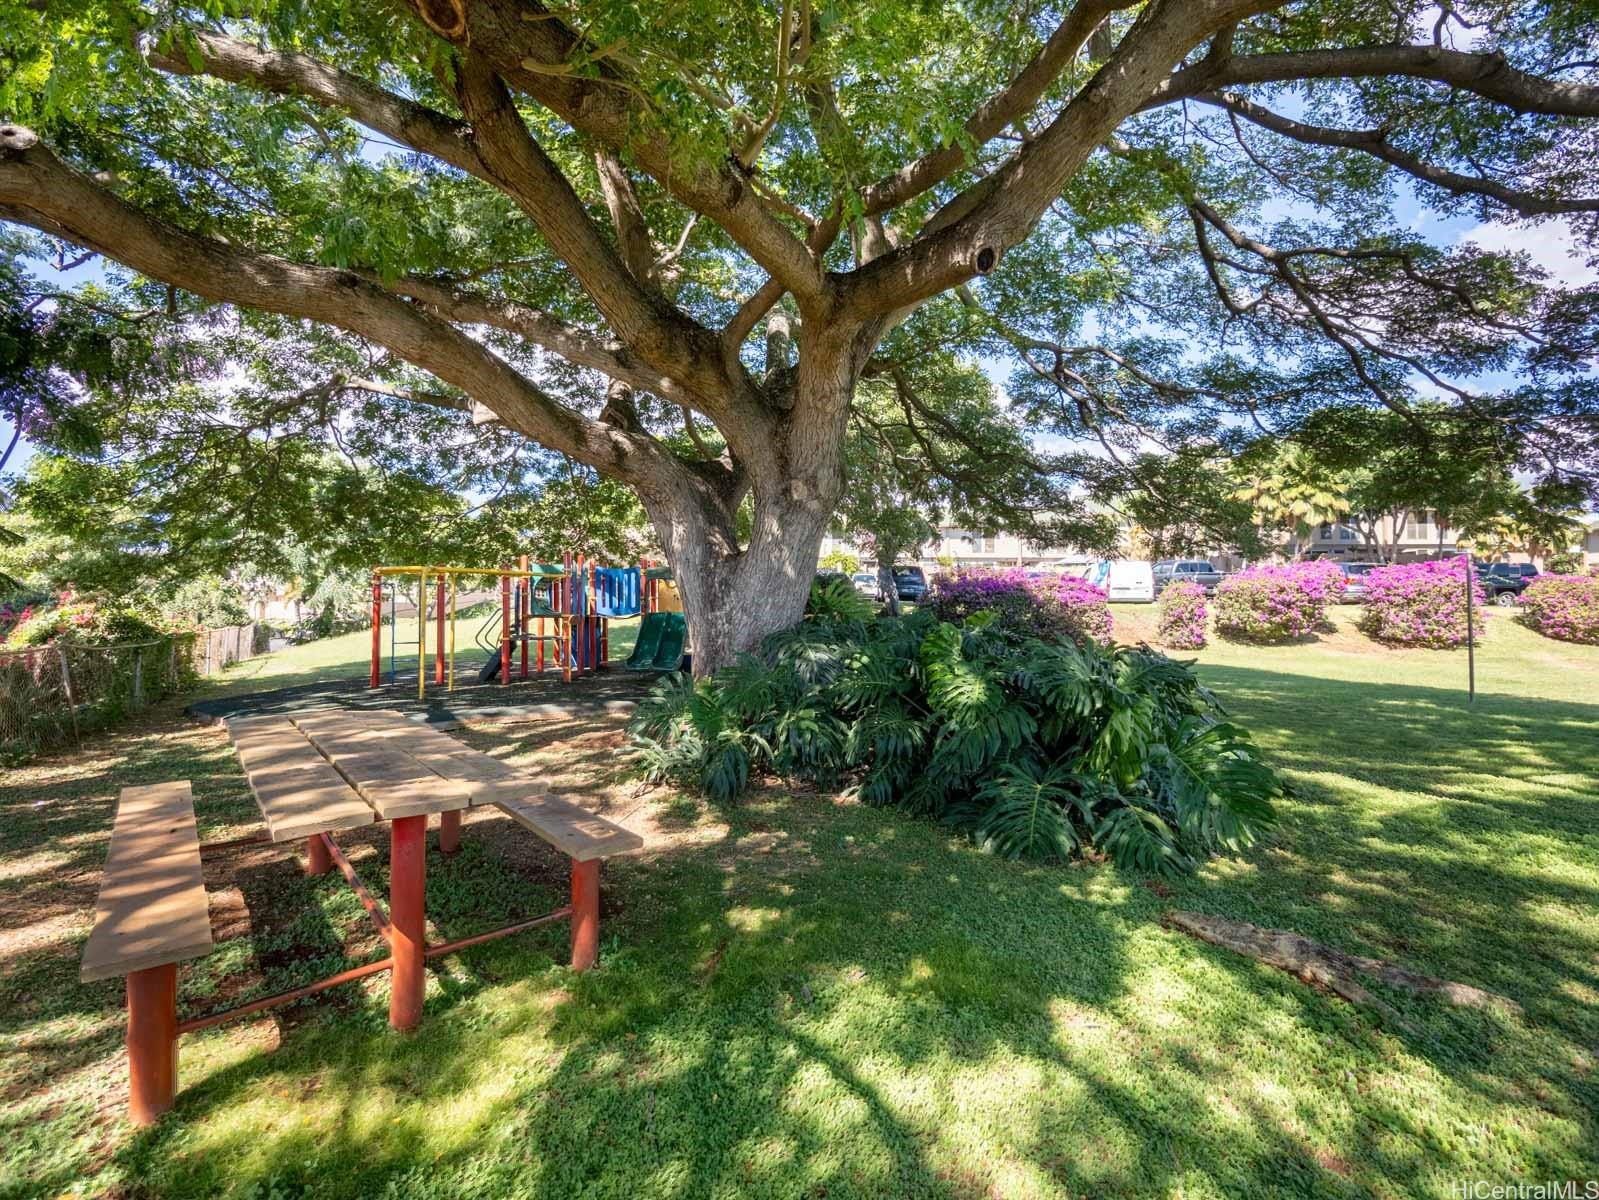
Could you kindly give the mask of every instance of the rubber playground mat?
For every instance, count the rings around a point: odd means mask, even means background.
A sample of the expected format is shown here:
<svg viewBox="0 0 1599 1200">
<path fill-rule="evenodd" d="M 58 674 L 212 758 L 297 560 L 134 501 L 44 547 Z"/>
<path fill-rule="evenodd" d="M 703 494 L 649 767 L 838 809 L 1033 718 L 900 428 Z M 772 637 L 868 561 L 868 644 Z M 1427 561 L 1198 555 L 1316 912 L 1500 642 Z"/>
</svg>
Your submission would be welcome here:
<svg viewBox="0 0 1599 1200">
<path fill-rule="evenodd" d="M 434 727 L 445 728 L 467 721 L 515 720 L 630 711 L 661 677 L 654 672 L 628 672 L 617 666 L 564 683 L 555 671 L 520 679 L 514 668 L 510 684 L 462 682 L 459 675 L 453 693 L 429 680 L 424 699 L 417 699 L 417 673 L 399 674 L 393 683 L 386 681 L 376 689 L 368 687 L 366 678 L 341 678 L 252 693 L 197 700 L 186 707 L 185 713 L 211 723 L 231 715 L 297 712 L 336 708 L 381 708 L 401 711 Z"/>
</svg>

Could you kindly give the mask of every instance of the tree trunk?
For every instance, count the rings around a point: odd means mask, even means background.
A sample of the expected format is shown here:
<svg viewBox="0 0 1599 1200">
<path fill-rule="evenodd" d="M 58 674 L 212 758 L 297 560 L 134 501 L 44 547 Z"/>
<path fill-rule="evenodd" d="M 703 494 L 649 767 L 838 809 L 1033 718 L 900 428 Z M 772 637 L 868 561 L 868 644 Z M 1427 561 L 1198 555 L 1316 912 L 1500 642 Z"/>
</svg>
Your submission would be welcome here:
<svg viewBox="0 0 1599 1200">
<path fill-rule="evenodd" d="M 824 536 L 843 488 L 842 447 L 848 397 L 854 383 L 846 364 L 835 358 L 820 375 L 825 392 L 805 408 L 812 419 L 786 422 L 781 444 L 774 446 L 770 467 L 757 467 L 750 495 L 754 512 L 748 545 L 740 549 L 734 530 L 734 515 L 743 493 L 719 494 L 709 485 L 684 484 L 666 494 L 640 495 L 664 548 L 683 601 L 695 677 L 704 677 L 734 662 L 740 654 L 757 650 L 769 635 L 797 624 L 803 617 Z M 796 412 L 807 398 L 802 394 L 796 402 Z"/>
<path fill-rule="evenodd" d="M 886 608 L 890 615 L 897 617 L 900 613 L 897 585 L 892 570 L 903 547 L 879 538 L 876 540 L 877 550 L 877 580 Z"/>
<path fill-rule="evenodd" d="M 784 531 L 781 537 L 755 538 L 747 549 L 728 553 L 695 529 L 696 521 L 659 515 L 647 504 L 663 543 L 681 596 L 688 626 L 693 675 L 702 678 L 734 662 L 740 654 L 757 650 L 768 635 L 793 626 L 803 618 L 825 529 L 825 520 L 806 504 L 756 505 L 759 513 Z"/>
</svg>

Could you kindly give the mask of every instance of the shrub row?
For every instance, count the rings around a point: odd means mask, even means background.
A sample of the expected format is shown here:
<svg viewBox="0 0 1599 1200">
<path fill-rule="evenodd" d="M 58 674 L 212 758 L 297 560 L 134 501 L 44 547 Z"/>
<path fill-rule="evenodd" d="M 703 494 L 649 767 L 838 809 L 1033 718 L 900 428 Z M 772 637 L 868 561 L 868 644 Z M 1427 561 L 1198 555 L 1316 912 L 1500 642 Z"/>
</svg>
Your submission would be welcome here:
<svg viewBox="0 0 1599 1200">
<path fill-rule="evenodd" d="M 1280 783 L 1243 730 L 1225 721 L 1189 667 L 1145 648 L 1105 648 L 1092 639 L 1047 641 L 1017 632 L 991 610 L 956 626 L 924 608 L 902 619 L 861 620 L 819 612 L 708 680 L 666 679 L 636 711 L 630 726 L 648 776 L 694 787 L 720 803 L 733 800 L 761 773 L 830 788 L 844 784 L 863 801 L 949 822 L 987 849 L 1009 857 L 1068 858 L 1089 845 L 1135 867 L 1157 870 L 1189 870 L 1201 856 L 1242 847 L 1271 821 Z"/>
<path fill-rule="evenodd" d="M 1599 644 L 1599 578 L 1580 575 L 1539 575 L 1521 595 L 1523 623 L 1542 634 L 1555 639 L 1592 645 Z"/>
<path fill-rule="evenodd" d="M 1159 608 L 1158 639 L 1161 644 L 1175 649 L 1198 650 L 1206 645 L 1207 610 L 1205 593 L 1202 586 L 1190 580 L 1179 580 L 1169 584 L 1161 593 Z"/>
<path fill-rule="evenodd" d="M 930 606 L 940 620 L 958 623 L 980 612 L 992 612 L 1003 629 L 1048 641 L 1071 641 L 1109 646 L 1112 634 L 1112 620 L 1105 591 L 1085 580 L 1067 575 L 1032 578 L 1019 568 L 998 571 L 982 568 L 968 568 L 938 573 L 931 584 Z"/>
<path fill-rule="evenodd" d="M 1327 606 L 1342 596 L 1343 574 L 1337 565 L 1323 560 L 1278 566 L 1260 566 L 1243 570 L 1224 579 L 1216 588 L 1216 627 L 1219 632 L 1239 640 L 1274 644 L 1303 637 L 1325 624 Z"/>
<path fill-rule="evenodd" d="M 1398 646 L 1453 648 L 1464 645 L 1468 637 L 1468 621 L 1465 585 L 1469 570 L 1473 605 L 1482 606 L 1487 598 L 1479 580 L 1463 558 L 1376 567 L 1364 576 L 1366 592 L 1358 627 L 1378 642 Z M 1483 628 L 1480 617 L 1471 634 L 1480 641 Z"/>
</svg>

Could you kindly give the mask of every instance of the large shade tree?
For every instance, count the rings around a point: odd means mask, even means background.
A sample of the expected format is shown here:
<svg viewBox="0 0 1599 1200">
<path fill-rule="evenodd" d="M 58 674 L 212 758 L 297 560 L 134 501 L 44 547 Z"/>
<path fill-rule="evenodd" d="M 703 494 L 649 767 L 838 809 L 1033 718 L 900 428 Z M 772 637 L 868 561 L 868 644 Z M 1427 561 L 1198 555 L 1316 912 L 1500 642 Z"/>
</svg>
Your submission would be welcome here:
<svg viewBox="0 0 1599 1200">
<path fill-rule="evenodd" d="M 1486 0 L 1467 6 L 1385 0 L 1098 0 L 1016 5 L 720 0 L 650 6 L 616 0 L 548 6 L 528 0 L 415 0 L 414 5 L 222 0 L 205 6 L 124 0 L 25 0 L 0 12 L 0 217 L 118 261 L 138 273 L 115 285 L 177 321 L 217 302 L 314 326 L 373 366 L 365 396 L 491 414 L 509 431 L 635 489 L 677 573 L 701 669 L 712 669 L 800 615 L 818 545 L 844 489 L 844 446 L 854 394 L 895 327 L 930 320 L 961 333 L 956 349 L 1018 356 L 1017 417 L 1090 444 L 1075 465 L 1085 480 L 1109 478 L 1132 455 L 1290 432 L 1327 405 L 1386 409 L 1429 438 L 1416 393 L 1443 398 L 1446 426 L 1489 429 L 1501 456 L 1592 487 L 1595 401 L 1583 378 L 1593 346 L 1594 294 L 1541 282 L 1526 259 L 1430 242 L 1394 216 L 1397 198 L 1414 186 L 1434 208 L 1513 220 L 1564 217 L 1591 239 L 1598 105 L 1591 1 Z"/>
</svg>

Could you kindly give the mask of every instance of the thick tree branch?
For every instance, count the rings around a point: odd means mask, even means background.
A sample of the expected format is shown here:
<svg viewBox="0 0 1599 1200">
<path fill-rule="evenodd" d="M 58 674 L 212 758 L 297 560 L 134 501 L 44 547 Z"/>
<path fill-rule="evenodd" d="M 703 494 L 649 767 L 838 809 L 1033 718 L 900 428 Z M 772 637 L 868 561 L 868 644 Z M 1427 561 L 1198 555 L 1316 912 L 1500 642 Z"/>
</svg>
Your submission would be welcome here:
<svg viewBox="0 0 1599 1200">
<path fill-rule="evenodd" d="M 198 69 L 181 46 L 171 53 L 151 52 L 148 62 L 165 73 L 181 75 L 205 74 L 229 82 L 253 85 L 275 94 L 302 97 L 352 115 L 360 123 L 396 141 L 479 177 L 487 176 L 472 145 L 470 129 L 464 122 L 389 92 L 361 78 L 303 54 L 267 49 L 227 35 L 197 29 L 189 33 Z"/>
<path fill-rule="evenodd" d="M 1240 56 L 1202 62 L 1179 70 L 1152 92 L 1150 104 L 1161 104 L 1228 86 L 1316 79 L 1404 76 L 1433 81 L 1475 94 L 1521 113 L 1590 117 L 1599 116 L 1599 86 L 1546 79 L 1511 67 L 1502 54 L 1461 52 L 1430 45 L 1378 45 L 1299 52 Z"/>
<path fill-rule="evenodd" d="M 1009 85 L 985 101 L 963 125 L 963 138 L 926 154 L 866 188 L 862 197 L 865 214 L 878 214 L 921 194 L 970 162 L 970 152 L 988 142 L 1012 123 L 1029 112 L 1111 12 L 1131 7 L 1137 0 L 1079 0 L 1042 47 Z"/>
<path fill-rule="evenodd" d="M 1356 130 L 1320 127 L 1289 119 L 1256 104 L 1235 92 L 1201 92 L 1192 97 L 1195 101 L 1221 107 L 1275 133 L 1303 143 L 1364 152 L 1378 158 L 1424 182 L 1458 194 L 1474 194 L 1493 199 L 1525 216 L 1599 211 L 1599 197 L 1577 198 L 1543 196 L 1478 176 L 1467 175 L 1436 166 L 1391 144 L 1382 129 Z"/>
<path fill-rule="evenodd" d="M 1255 13 L 1279 6 L 1283 0 L 1154 0 L 1093 79 L 1038 136 L 1023 145 L 1005 165 L 946 204 L 910 243 L 874 260 L 840 281 L 841 304 L 883 315 L 910 306 L 993 269 L 1003 253 L 1026 237 L 1092 151 L 1148 99 L 1182 57 L 1218 30 Z"/>
<path fill-rule="evenodd" d="M 493 409 L 510 427 L 548 447 L 647 489 L 670 487 L 679 466 L 671 454 L 653 440 L 614 430 L 560 404 L 484 347 L 447 324 L 352 272 L 301 264 L 182 231 L 137 210 L 62 163 L 25 127 L 0 125 L 0 207 L 11 216 L 117 259 L 143 273 L 206 298 L 325 323 L 374 341 Z"/>
<path fill-rule="evenodd" d="M 465 291 L 438 281 L 415 277 L 404 277 L 382 285 L 396 294 L 417 300 L 452 322 L 484 325 L 510 332 L 555 353 L 574 364 L 597 370 L 610 378 L 681 403 L 696 402 L 695 394 L 672 378 L 639 361 L 623 343 L 600 336 L 525 305 Z M 700 401 L 701 407 L 717 407 L 712 401 Z"/>
<path fill-rule="evenodd" d="M 569 63 L 583 48 L 578 36 L 536 0 L 462 0 L 463 29 L 449 40 L 486 60 L 511 86 L 540 102 L 572 126 L 614 149 L 621 150 L 686 206 L 714 220 L 770 274 L 780 279 L 803 307 L 825 300 L 826 282 L 817 260 L 798 237 L 760 201 L 746 172 L 731 157 L 688 165 L 674 159 L 669 140 L 653 132 L 657 124 L 637 89 L 630 85 L 614 56 L 600 59 L 598 78 L 571 72 Z"/>
<path fill-rule="evenodd" d="M 520 204 L 576 276 L 622 339 L 655 368 L 651 381 L 615 376 L 662 394 L 671 375 L 697 396 L 712 396 L 729 388 L 748 393 L 750 380 L 725 377 L 715 336 L 649 292 L 633 277 L 601 236 L 564 176 L 527 133 L 525 124 L 492 74 L 467 64 L 462 77 L 463 100 L 476 103 L 479 129 L 398 96 L 306 55 L 266 50 L 226 35 L 197 31 L 193 35 L 201 70 L 223 80 L 254 85 L 279 94 L 303 97 L 346 112 L 363 124 L 494 185 Z M 170 73 L 193 74 L 194 67 L 184 55 L 152 55 L 151 63 Z M 528 320 L 529 310 L 519 309 L 515 320 L 523 329 L 548 333 L 552 323 Z M 612 373 L 592 353 L 573 360 Z M 563 348 L 530 333 L 532 339 L 565 355 Z M 486 322 L 508 328 L 502 320 Z"/>
<path fill-rule="evenodd" d="M 527 212 L 556 253 L 567 263 L 622 341 L 657 368 L 689 379 L 699 375 L 701 388 L 725 384 L 718 361 L 705 362 L 706 350 L 715 346 L 715 336 L 643 286 L 602 235 L 565 176 L 534 139 L 498 76 L 479 57 L 467 56 L 459 73 L 459 100 L 472 126 L 481 160 L 500 185 Z M 717 375 L 714 381 L 703 378 L 707 365 Z"/>
<path fill-rule="evenodd" d="M 613 226 L 622 258 L 639 282 L 647 286 L 656 284 L 656 252 L 633 184 L 619 158 L 608 146 L 596 150 L 594 157 L 600 185 Z"/>
</svg>

